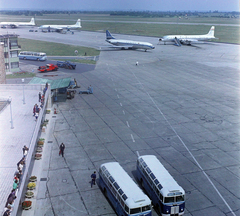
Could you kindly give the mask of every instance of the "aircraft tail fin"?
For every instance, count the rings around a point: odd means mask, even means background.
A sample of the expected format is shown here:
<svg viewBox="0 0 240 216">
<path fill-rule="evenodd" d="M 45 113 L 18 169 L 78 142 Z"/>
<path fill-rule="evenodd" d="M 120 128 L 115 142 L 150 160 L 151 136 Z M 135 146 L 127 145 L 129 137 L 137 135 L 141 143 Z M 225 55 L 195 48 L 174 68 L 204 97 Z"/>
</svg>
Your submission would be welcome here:
<svg viewBox="0 0 240 216">
<path fill-rule="evenodd" d="M 33 18 L 31 18 L 30 24 L 33 25 L 35 25 L 35 19 Z"/>
<path fill-rule="evenodd" d="M 212 26 L 210 30 L 207 35 L 210 36 L 214 38 L 214 34 L 215 26 Z"/>
<path fill-rule="evenodd" d="M 78 19 L 75 25 L 80 28 L 81 28 L 81 21 L 82 20 Z"/>
<path fill-rule="evenodd" d="M 115 39 L 107 29 L 106 31 L 106 38 L 107 40 L 111 39 Z"/>
</svg>

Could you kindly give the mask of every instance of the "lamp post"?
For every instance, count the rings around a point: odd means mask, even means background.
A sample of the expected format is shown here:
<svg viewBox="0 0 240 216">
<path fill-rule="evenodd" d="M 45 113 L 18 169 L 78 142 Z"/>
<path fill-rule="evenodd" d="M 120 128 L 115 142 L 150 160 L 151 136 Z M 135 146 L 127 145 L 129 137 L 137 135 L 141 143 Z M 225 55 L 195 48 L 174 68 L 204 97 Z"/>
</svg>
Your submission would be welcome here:
<svg viewBox="0 0 240 216">
<path fill-rule="evenodd" d="M 12 112 L 11 103 L 12 99 L 10 95 L 8 101 L 8 102 L 10 105 L 10 110 L 11 122 L 10 120 L 11 125 L 11 129 L 15 128 L 13 126 Z"/>
<path fill-rule="evenodd" d="M 24 79 L 22 79 L 23 87 L 23 104 L 25 104 L 25 99 L 24 86 Z"/>
</svg>

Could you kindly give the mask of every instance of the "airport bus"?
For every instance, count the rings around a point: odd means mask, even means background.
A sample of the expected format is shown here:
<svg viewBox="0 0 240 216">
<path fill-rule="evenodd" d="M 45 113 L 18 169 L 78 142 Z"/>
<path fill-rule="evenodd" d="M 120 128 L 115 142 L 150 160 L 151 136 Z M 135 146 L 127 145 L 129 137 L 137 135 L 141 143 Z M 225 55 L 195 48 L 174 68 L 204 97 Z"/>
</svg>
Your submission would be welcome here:
<svg viewBox="0 0 240 216">
<path fill-rule="evenodd" d="M 184 214 L 185 204 L 185 192 L 182 187 L 178 185 L 178 184 L 164 167 L 157 158 L 156 156 L 152 155 L 146 155 L 144 156 L 139 156 L 137 160 L 137 177 L 140 183 L 147 193 L 152 201 L 153 204 L 159 213 L 164 216 L 178 216 Z"/>
<path fill-rule="evenodd" d="M 18 56 L 20 58 L 18 59 L 30 60 L 43 61 L 47 60 L 47 58 L 46 53 L 39 52 L 25 51 L 21 51 Z"/>
<path fill-rule="evenodd" d="M 151 201 L 136 184 L 121 166 L 118 162 L 110 162 L 101 165 L 99 169 L 99 185 L 104 194 L 111 204 L 119 216 L 142 216 L 140 215 L 148 216 L 152 215 L 151 205 Z"/>
</svg>

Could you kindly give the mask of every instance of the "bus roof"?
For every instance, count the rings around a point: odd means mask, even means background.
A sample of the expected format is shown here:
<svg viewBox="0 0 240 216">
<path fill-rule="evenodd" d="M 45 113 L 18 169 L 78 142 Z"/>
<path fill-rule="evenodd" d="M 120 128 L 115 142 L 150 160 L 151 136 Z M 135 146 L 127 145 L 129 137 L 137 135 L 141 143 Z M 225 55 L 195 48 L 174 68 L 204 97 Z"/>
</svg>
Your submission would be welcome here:
<svg viewBox="0 0 240 216">
<path fill-rule="evenodd" d="M 111 162 L 103 164 L 100 166 L 100 170 L 104 166 L 115 180 L 119 186 L 123 191 L 126 195 L 128 197 L 125 202 L 129 208 L 135 208 L 143 206 L 149 205 L 152 203 L 151 202 L 147 195 L 145 195 L 132 179 L 120 165 L 118 162 Z"/>
<path fill-rule="evenodd" d="M 165 168 L 160 162 L 155 155 L 146 155 L 144 156 L 139 156 L 138 159 L 142 158 L 152 172 L 158 180 L 162 186 L 161 192 L 163 196 L 167 196 L 169 193 L 174 192 L 181 192 L 183 196 L 185 193 L 185 192 L 182 187 L 178 185 L 178 184 Z"/>
<path fill-rule="evenodd" d="M 43 52 L 39 52 L 29 51 L 20 51 L 20 53 L 25 53 L 23 52 L 28 53 L 38 53 L 44 55 L 42 54 L 46 55 L 47 54 Z"/>
</svg>

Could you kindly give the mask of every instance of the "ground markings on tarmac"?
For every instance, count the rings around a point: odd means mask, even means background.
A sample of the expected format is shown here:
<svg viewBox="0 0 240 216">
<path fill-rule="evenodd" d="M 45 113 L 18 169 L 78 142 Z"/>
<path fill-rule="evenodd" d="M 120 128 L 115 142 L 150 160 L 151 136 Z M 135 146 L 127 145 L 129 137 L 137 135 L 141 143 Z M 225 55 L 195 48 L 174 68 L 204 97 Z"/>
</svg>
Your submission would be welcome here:
<svg viewBox="0 0 240 216">
<path fill-rule="evenodd" d="M 135 140 L 133 134 L 130 134 L 132 141 L 135 142 Z M 130 128 L 129 122 L 127 121 L 126 120 L 127 127 Z M 112 80 L 114 87 L 115 85 L 115 83 L 113 78 L 111 78 L 111 82 Z M 119 103 L 122 108 L 123 106 L 123 105 L 121 102 Z M 123 115 L 125 115 L 125 111 L 123 110 L 122 109 Z M 117 98 L 120 99 L 119 95 L 117 93 Z M 111 75 L 110 69 L 109 71 L 109 67 L 108 69 L 108 71 Z M 115 88 L 115 91 L 118 92 L 117 88 Z M 106 64 L 107 66 L 108 67 L 108 64 Z"/>
<path fill-rule="evenodd" d="M 177 137 L 189 154 L 195 162 L 199 168 L 205 176 L 208 181 L 214 189 L 218 195 L 222 200 L 229 210 L 232 215 L 235 216 L 237 216 L 236 215 L 225 199 L 217 188 L 216 186 L 204 170 L 198 161 L 192 153 L 185 143 L 181 138 L 180 136 L 174 128 L 171 123 L 170 123 L 165 115 L 156 103 L 155 101 L 148 92 L 149 91 L 145 90 L 144 84 L 140 82 L 140 81 L 134 72 L 132 72 L 133 75 L 136 79 L 141 86 L 142 84 L 142 87 L 144 91 L 157 109 L 161 115 L 165 120 Z M 133 142 L 135 142 L 134 140 Z"/>
</svg>

